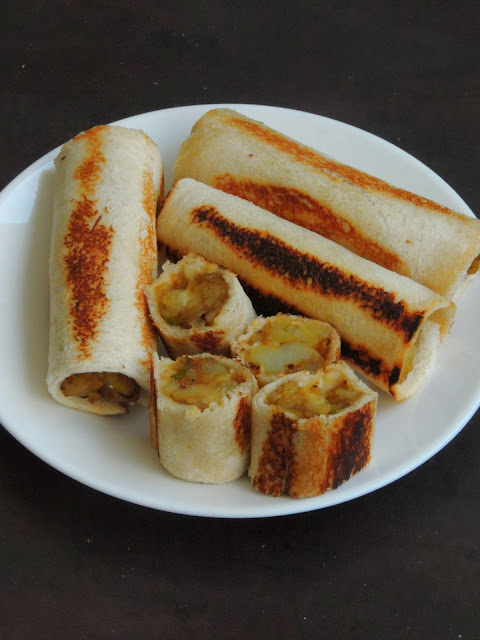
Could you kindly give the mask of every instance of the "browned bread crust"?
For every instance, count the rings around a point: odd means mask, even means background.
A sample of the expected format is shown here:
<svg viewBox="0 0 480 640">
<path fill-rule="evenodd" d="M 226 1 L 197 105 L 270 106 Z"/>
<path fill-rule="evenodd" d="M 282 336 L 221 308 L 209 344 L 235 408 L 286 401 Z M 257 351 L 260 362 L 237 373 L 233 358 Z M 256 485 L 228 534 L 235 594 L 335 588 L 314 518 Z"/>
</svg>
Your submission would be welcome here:
<svg viewBox="0 0 480 640">
<path fill-rule="evenodd" d="M 254 398 L 252 417 L 252 458 L 249 472 L 254 488 L 269 495 L 278 496 L 284 493 L 297 498 L 312 497 L 336 488 L 366 466 L 370 459 L 377 395 L 357 379 L 344 362 L 327 366 L 326 372 L 336 369 L 344 371 L 350 381 L 362 394 L 356 403 L 337 415 L 324 415 L 296 420 L 289 415 L 266 403 L 265 399 L 272 391 L 292 379 L 303 385 L 314 378 L 321 386 L 324 373 L 310 374 L 306 372 L 294 373 L 266 386 Z"/>
</svg>

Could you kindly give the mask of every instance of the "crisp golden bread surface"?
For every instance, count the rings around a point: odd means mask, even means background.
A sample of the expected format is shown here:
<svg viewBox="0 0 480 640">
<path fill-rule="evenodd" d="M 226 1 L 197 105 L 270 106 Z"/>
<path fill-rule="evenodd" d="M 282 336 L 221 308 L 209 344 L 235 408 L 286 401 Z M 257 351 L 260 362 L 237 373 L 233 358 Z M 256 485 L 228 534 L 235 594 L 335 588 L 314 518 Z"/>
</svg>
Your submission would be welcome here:
<svg viewBox="0 0 480 640">
<path fill-rule="evenodd" d="M 281 217 L 322 235 L 345 246 L 354 252 L 396 272 L 403 273 L 408 269 L 398 254 L 386 248 L 351 225 L 341 216 L 337 215 L 334 210 L 298 189 L 284 187 L 279 185 L 264 183 L 257 181 L 237 179 L 229 173 L 218 176 L 215 180 L 215 187 L 228 193 L 244 198 L 269 211 Z"/>
<path fill-rule="evenodd" d="M 324 171 L 326 170 L 343 178 L 363 189 L 373 192 L 387 193 L 401 199 L 419 206 L 426 206 L 436 211 L 452 215 L 459 215 L 455 212 L 433 201 L 394 186 L 373 176 L 352 167 L 345 165 L 323 155 L 257 122 L 239 117 L 234 117 L 229 120 L 237 128 L 245 131 L 250 135 L 290 155 L 296 160 L 307 164 L 314 168 Z"/>
<path fill-rule="evenodd" d="M 361 279 L 351 274 L 347 275 L 341 270 L 291 246 L 274 236 L 265 232 L 260 234 L 225 218 L 215 207 L 199 207 L 191 212 L 192 223 L 207 226 L 238 256 L 247 257 L 250 262 L 258 265 L 285 280 L 290 286 L 303 288 L 306 284 L 310 289 L 317 290 L 324 296 L 341 299 L 352 299 L 361 306 L 378 321 L 387 325 L 397 332 L 404 335 L 407 342 L 415 334 L 424 314 L 416 312 L 411 313 L 402 301 L 396 301 L 393 293 L 368 285 Z"/>
</svg>

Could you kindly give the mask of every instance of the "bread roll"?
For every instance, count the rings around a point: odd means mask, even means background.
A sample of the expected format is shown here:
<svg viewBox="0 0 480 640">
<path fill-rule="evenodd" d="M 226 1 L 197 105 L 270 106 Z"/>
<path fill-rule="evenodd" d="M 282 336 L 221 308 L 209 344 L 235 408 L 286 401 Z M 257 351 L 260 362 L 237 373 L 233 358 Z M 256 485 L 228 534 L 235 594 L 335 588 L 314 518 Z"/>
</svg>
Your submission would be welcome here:
<svg viewBox="0 0 480 640">
<path fill-rule="evenodd" d="M 421 285 L 358 256 L 330 240 L 263 210 L 249 202 L 190 179 L 182 179 L 171 189 L 157 222 L 157 234 L 159 241 L 180 255 L 193 252 L 236 272 L 243 283 L 289 307 L 293 312 L 327 322 L 337 330 L 342 342 L 342 355 L 374 383 L 397 399 L 406 399 L 416 390 L 432 366 L 440 337 L 448 334 L 455 310 L 453 303 Z"/>
<path fill-rule="evenodd" d="M 267 385 L 254 397 L 252 413 L 252 447 L 249 473 L 254 487 L 263 493 L 275 496 L 285 493 L 297 498 L 316 496 L 337 487 L 363 468 L 370 460 L 377 395 L 361 382 L 344 362 L 328 365 L 325 369 L 314 374 L 302 371 L 285 376 Z"/>
<path fill-rule="evenodd" d="M 124 414 L 130 404 L 139 400 L 147 403 L 150 383 L 151 355 L 156 346 L 155 334 L 149 320 L 144 288 L 156 276 L 157 260 L 155 225 L 157 203 L 163 194 L 163 169 L 159 150 L 152 140 L 141 131 L 116 126 L 99 126 L 78 135 L 63 146 L 55 161 L 54 215 L 50 257 L 50 323 L 48 389 L 57 401 L 69 407 L 101 415 Z"/>
<path fill-rule="evenodd" d="M 251 401 L 258 387 L 252 373 L 238 361 L 208 354 L 183 356 L 174 361 L 168 358 L 154 358 L 155 367 L 156 415 L 156 421 L 157 437 L 152 439 L 152 444 L 157 444 L 161 464 L 173 475 L 183 480 L 208 483 L 222 483 L 234 480 L 246 472 L 250 458 Z"/>
<path fill-rule="evenodd" d="M 256 316 L 253 306 L 234 273 L 216 265 L 195 254 L 189 254 L 175 264 L 168 261 L 163 265 L 163 272 L 155 282 L 145 288 L 151 316 L 155 325 L 170 356 L 174 358 L 181 355 L 208 352 L 226 356 L 230 355 L 230 341 L 239 336 Z"/>
</svg>

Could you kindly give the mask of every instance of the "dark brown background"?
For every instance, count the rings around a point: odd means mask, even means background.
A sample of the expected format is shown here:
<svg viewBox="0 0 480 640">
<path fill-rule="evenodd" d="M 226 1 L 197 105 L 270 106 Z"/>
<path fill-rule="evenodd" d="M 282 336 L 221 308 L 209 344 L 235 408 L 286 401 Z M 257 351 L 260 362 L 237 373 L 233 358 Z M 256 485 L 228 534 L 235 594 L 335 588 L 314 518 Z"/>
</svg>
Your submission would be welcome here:
<svg viewBox="0 0 480 640">
<path fill-rule="evenodd" d="M 479 413 L 450 445 L 413 473 L 376 493 L 337 507 L 308 514 L 264 520 L 213 520 L 173 515 L 131 505 L 90 490 L 47 466 L 17 443 L 4 429 L 0 429 L 0 637 L 5 638 L 342 638 L 472 639 L 480 637 L 480 432 Z M 452 185 L 474 211 L 480 211 L 479 163 L 479 27 L 476 2 L 318 2 L 126 1 L 48 1 L 4 0 L 0 6 L 0 115 L 2 148 L 0 188 L 43 154 L 87 127 L 150 110 L 195 103 L 246 102 L 292 107 L 332 117 L 375 133 L 418 157 Z"/>
</svg>

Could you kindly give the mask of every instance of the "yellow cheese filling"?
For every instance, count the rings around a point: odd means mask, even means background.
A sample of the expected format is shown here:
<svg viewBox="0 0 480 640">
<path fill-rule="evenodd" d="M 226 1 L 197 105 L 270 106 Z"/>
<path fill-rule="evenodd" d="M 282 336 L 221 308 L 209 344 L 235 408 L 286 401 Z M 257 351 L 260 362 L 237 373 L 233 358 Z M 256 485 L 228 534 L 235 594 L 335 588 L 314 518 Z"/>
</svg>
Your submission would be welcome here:
<svg viewBox="0 0 480 640">
<path fill-rule="evenodd" d="M 65 396 L 69 397 L 73 396 L 86 399 L 93 404 L 101 400 L 115 403 L 126 406 L 137 401 L 141 390 L 135 380 L 121 373 L 109 372 L 92 372 L 90 373 L 83 373 L 73 374 L 64 380 L 61 385 L 61 389 Z"/>
<path fill-rule="evenodd" d="M 264 325 L 250 337 L 246 346 L 244 358 L 247 362 L 252 364 L 261 371 L 268 375 L 277 375 L 281 373 L 290 373 L 301 370 L 315 371 L 322 367 L 331 341 L 328 327 L 317 321 L 305 318 L 284 315 L 267 318 Z"/>
<path fill-rule="evenodd" d="M 266 403 L 275 406 L 283 412 L 294 415 L 295 419 L 311 418 L 323 415 L 333 415 L 342 411 L 356 402 L 362 393 L 353 387 L 342 371 L 331 370 L 327 373 L 323 374 L 319 382 L 318 378 L 301 387 L 296 380 L 290 380 L 277 386 L 266 398 Z"/>
<path fill-rule="evenodd" d="M 220 405 L 230 391 L 234 390 L 236 386 L 246 380 L 246 376 L 244 372 L 212 357 L 197 357 L 181 356 L 169 368 L 168 377 L 161 387 L 162 393 L 177 402 L 190 405 L 195 405 L 202 410 L 206 409 L 213 402 Z"/>
<path fill-rule="evenodd" d="M 227 300 L 228 294 L 228 285 L 224 278 L 220 269 L 215 265 L 207 263 L 203 266 L 186 264 L 181 272 L 174 274 L 168 285 L 158 287 L 155 291 L 157 305 L 161 315 L 168 324 L 182 327 L 188 329 L 195 325 L 202 325 L 211 326 Z"/>
</svg>

